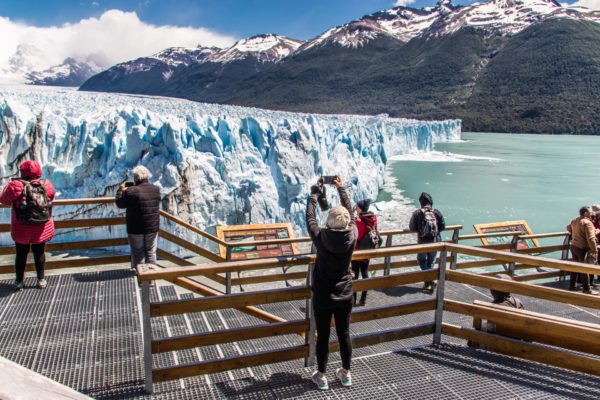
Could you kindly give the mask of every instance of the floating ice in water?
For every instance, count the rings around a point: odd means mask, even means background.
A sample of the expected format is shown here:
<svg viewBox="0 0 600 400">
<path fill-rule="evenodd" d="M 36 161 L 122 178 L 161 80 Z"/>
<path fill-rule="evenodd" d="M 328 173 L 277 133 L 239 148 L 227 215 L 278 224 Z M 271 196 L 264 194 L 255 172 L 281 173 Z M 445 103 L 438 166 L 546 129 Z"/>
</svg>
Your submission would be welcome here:
<svg viewBox="0 0 600 400">
<path fill-rule="evenodd" d="M 421 152 L 432 153 L 433 143 L 460 139 L 460 120 L 422 121 L 390 118 L 385 116 L 319 115 L 270 111 L 250 108 L 205 104 L 183 100 L 143 96 L 79 92 L 73 90 L 4 87 L 0 90 L 0 176 L 5 177 L 16 172 L 19 162 L 32 154 L 42 163 L 62 198 L 113 196 L 117 186 L 135 164 L 144 164 L 154 174 L 151 180 L 160 186 L 164 197 L 163 208 L 203 229 L 216 225 L 292 221 L 299 232 L 303 227 L 306 198 L 310 187 L 320 175 L 340 174 L 355 200 L 362 198 L 376 199 L 378 191 L 383 187 L 387 161 L 392 157 L 410 152 L 414 158 Z M 107 216 L 117 213 L 113 206 L 94 207 L 88 215 Z"/>
<path fill-rule="evenodd" d="M 508 182 L 511 180 L 507 178 L 501 178 L 501 181 L 504 182 Z"/>
<path fill-rule="evenodd" d="M 498 162 L 503 160 L 497 158 L 465 155 L 447 152 L 435 151 L 418 152 L 414 151 L 405 154 L 401 154 L 391 157 L 390 160 L 397 161 L 410 161 L 433 162 L 462 162 L 466 160 L 485 160 L 493 162 Z"/>
</svg>

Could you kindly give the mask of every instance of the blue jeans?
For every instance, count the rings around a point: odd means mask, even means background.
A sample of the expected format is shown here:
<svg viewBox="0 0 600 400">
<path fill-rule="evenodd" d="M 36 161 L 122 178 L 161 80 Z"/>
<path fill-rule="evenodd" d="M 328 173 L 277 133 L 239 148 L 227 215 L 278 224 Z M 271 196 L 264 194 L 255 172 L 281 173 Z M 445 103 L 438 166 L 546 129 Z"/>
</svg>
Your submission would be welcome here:
<svg viewBox="0 0 600 400">
<path fill-rule="evenodd" d="M 437 250 L 433 252 L 425 253 L 421 253 L 417 254 L 417 259 L 419 266 L 421 270 L 429 270 L 433 268 L 433 265 L 436 259 L 437 254 Z"/>
</svg>

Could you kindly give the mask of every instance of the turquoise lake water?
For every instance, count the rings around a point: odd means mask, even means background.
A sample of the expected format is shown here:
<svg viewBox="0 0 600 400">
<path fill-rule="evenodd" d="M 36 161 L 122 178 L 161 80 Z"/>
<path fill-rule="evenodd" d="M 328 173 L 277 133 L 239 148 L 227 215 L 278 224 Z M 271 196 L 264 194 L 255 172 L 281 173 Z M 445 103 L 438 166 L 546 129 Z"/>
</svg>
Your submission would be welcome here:
<svg viewBox="0 0 600 400">
<path fill-rule="evenodd" d="M 395 185 L 403 191 L 403 195 L 418 204 L 418 198 L 422 190 L 430 193 L 434 200 L 434 207 L 442 210 L 448 224 L 462 224 L 465 232 L 473 232 L 472 224 L 479 223 L 526 219 L 535 233 L 562 231 L 570 220 L 577 215 L 580 206 L 600 203 L 600 137 L 473 133 L 462 133 L 463 142 L 436 144 L 434 157 L 428 156 L 422 161 L 416 161 L 406 156 L 404 160 L 391 161 L 389 173 L 397 180 Z M 391 194 L 383 192 L 379 199 L 387 199 Z"/>
</svg>

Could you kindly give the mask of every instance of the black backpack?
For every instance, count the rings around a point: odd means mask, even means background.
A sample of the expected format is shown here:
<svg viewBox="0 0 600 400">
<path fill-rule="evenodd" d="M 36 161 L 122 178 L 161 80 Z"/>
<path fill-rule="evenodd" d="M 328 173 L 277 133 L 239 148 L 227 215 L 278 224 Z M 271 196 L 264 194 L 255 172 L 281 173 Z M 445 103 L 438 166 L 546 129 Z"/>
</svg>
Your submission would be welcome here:
<svg viewBox="0 0 600 400">
<path fill-rule="evenodd" d="M 31 182 L 20 179 L 18 180 L 25 186 L 18 204 L 14 206 L 17 219 L 22 222 L 27 224 L 36 225 L 43 224 L 50 220 L 52 211 L 52 204 L 48 199 L 47 191 L 44 185 L 45 180 L 40 180 L 35 182 Z"/>
<path fill-rule="evenodd" d="M 436 216 L 432 207 L 425 207 L 421 209 L 423 214 L 423 218 L 421 226 L 419 228 L 419 237 L 432 239 L 438 236 L 439 230 Z"/>
<path fill-rule="evenodd" d="M 375 249 L 380 248 L 383 240 L 378 234 L 377 230 L 371 229 L 363 236 L 358 245 L 358 250 L 364 250 Z"/>
</svg>

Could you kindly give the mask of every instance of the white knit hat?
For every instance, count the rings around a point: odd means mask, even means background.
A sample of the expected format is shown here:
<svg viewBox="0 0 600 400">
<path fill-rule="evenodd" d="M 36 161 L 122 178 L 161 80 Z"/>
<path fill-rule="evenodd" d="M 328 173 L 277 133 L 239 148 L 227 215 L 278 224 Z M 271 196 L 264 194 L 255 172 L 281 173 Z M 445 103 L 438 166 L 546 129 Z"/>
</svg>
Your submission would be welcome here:
<svg viewBox="0 0 600 400">
<path fill-rule="evenodd" d="M 347 229 L 351 219 L 350 215 L 348 211 L 345 207 L 340 205 L 332 208 L 329 212 L 326 223 L 327 227 L 334 230 L 343 230 Z"/>
</svg>

